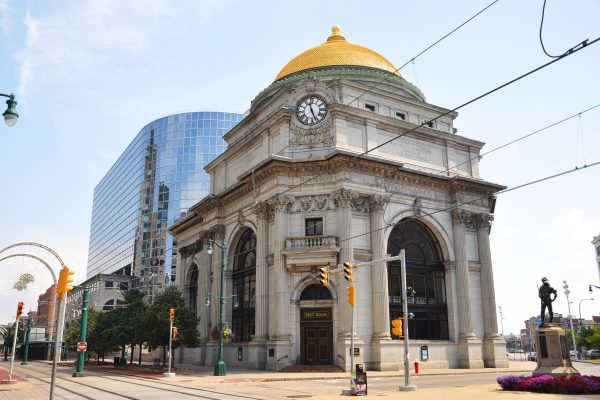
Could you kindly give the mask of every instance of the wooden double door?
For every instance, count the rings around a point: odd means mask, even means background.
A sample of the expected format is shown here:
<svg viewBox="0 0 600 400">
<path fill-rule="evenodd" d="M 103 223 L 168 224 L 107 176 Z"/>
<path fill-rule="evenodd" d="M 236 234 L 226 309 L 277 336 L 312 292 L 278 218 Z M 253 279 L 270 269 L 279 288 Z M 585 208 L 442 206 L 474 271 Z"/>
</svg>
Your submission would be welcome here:
<svg viewBox="0 0 600 400">
<path fill-rule="evenodd" d="M 310 321 L 301 322 L 301 362 L 306 365 L 333 364 L 333 325 L 331 320 L 328 321 Z"/>
</svg>

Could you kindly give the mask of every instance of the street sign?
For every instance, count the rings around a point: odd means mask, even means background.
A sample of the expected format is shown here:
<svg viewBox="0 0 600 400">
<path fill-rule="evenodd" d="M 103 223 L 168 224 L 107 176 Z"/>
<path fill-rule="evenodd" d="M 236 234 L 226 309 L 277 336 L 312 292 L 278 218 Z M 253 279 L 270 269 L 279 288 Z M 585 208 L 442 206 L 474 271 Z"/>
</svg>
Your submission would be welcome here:
<svg viewBox="0 0 600 400">
<path fill-rule="evenodd" d="M 87 342 L 78 342 L 77 345 L 77 351 L 80 352 L 86 352 L 87 350 Z"/>
</svg>

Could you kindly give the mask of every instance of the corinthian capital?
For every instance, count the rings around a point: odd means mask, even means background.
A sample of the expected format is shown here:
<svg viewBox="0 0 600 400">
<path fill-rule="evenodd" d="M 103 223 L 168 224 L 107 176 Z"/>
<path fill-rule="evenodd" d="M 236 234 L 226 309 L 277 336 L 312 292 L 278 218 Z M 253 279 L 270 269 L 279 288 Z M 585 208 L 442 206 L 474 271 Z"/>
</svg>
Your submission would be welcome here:
<svg viewBox="0 0 600 400">
<path fill-rule="evenodd" d="M 475 221 L 472 214 L 470 212 L 460 209 L 454 209 L 452 212 L 452 219 L 454 223 L 464 225 L 468 227 L 474 227 L 475 225 Z"/>
<path fill-rule="evenodd" d="M 257 215 L 257 218 L 262 219 L 268 219 L 271 215 L 272 212 L 270 204 L 266 201 L 261 201 L 256 204 L 252 209 L 253 213 Z"/>
<path fill-rule="evenodd" d="M 494 216 L 490 214 L 487 213 L 477 214 L 477 220 L 476 220 L 478 229 L 479 228 L 491 228 L 492 222 L 494 220 Z"/>
<path fill-rule="evenodd" d="M 391 196 L 372 195 L 369 200 L 370 210 L 372 212 L 383 212 L 385 208 L 385 207 L 390 200 Z"/>
<path fill-rule="evenodd" d="M 331 197 L 337 207 L 347 208 L 352 206 L 352 202 L 358 198 L 358 193 L 345 189 L 338 189 L 331 194 Z"/>
<path fill-rule="evenodd" d="M 293 203 L 293 199 L 289 197 L 279 194 L 278 194 L 266 200 L 266 201 L 272 210 L 277 211 L 288 211 L 291 207 Z"/>
</svg>

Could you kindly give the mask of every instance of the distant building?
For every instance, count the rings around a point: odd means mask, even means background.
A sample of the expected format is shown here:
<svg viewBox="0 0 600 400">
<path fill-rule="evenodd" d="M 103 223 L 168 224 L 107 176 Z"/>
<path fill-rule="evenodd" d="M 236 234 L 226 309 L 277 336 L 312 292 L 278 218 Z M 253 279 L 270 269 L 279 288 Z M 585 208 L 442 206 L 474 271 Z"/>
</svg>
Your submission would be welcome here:
<svg viewBox="0 0 600 400">
<path fill-rule="evenodd" d="M 65 315 L 65 324 L 67 325 L 74 321 L 79 320 L 83 301 L 83 294 L 85 285 L 90 288 L 89 307 L 99 311 L 109 311 L 119 306 L 123 303 L 122 291 L 126 290 L 130 287 L 131 277 L 127 275 L 111 274 L 99 274 L 90 278 L 76 287 L 68 294 Z"/>
<path fill-rule="evenodd" d="M 56 322 L 58 314 L 58 299 L 54 307 L 52 304 L 52 299 L 55 288 L 52 284 L 43 294 L 38 297 L 38 306 L 36 318 L 36 326 L 45 328 L 46 337 L 50 337 L 50 333 L 52 329 L 52 336 L 54 339 L 56 332 Z"/>
<path fill-rule="evenodd" d="M 222 136 L 243 119 L 245 115 L 225 112 L 191 112 L 171 115 L 153 121 L 142 129 L 96 187 L 94 193 L 87 273 L 88 279 L 100 274 L 118 273 L 136 277 L 134 285 L 141 288 L 151 298 L 153 289 L 161 293 L 163 286 L 175 280 L 177 245 L 167 232 L 167 227 L 192 205 L 209 193 L 209 179 L 203 167 L 224 151 L 227 145 Z"/>
</svg>

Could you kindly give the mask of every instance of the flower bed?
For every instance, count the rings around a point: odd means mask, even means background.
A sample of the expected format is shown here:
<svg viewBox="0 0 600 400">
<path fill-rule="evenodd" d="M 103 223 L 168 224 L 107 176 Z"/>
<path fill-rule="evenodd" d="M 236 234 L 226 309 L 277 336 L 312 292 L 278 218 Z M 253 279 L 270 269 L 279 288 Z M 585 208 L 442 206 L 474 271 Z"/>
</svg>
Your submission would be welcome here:
<svg viewBox="0 0 600 400">
<path fill-rule="evenodd" d="M 503 390 L 524 391 L 547 393 L 574 394 L 600 394 L 600 377 L 594 376 L 578 375 L 555 377 L 550 375 L 528 376 L 523 376 L 508 375 L 496 378 Z"/>
</svg>

